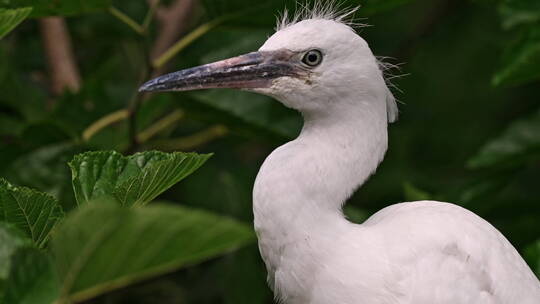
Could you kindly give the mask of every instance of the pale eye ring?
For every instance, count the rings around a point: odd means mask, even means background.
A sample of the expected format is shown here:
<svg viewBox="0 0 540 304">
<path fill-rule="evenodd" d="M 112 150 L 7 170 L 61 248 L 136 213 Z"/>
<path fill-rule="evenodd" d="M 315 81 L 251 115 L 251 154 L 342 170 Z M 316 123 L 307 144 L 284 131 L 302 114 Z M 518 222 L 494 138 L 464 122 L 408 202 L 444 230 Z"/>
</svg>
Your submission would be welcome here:
<svg viewBox="0 0 540 304">
<path fill-rule="evenodd" d="M 322 52 L 320 50 L 314 49 L 306 52 L 302 58 L 302 62 L 306 65 L 310 67 L 314 67 L 318 65 L 322 62 L 323 56 Z"/>
</svg>

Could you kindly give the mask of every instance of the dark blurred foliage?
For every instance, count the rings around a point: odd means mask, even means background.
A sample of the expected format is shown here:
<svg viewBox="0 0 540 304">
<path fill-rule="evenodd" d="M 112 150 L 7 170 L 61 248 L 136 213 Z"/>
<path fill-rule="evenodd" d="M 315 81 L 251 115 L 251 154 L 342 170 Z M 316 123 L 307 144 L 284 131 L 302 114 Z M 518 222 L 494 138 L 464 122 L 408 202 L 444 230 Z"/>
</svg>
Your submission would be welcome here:
<svg viewBox="0 0 540 304">
<path fill-rule="evenodd" d="M 392 203 L 421 199 L 433 199 L 457 203 L 477 213 L 498 228 L 517 247 L 537 273 L 540 268 L 540 7 L 537 0 L 363 0 L 345 1 L 344 6 L 363 5 L 356 15 L 360 22 L 372 25 L 358 29 L 359 34 L 368 41 L 374 53 L 399 66 L 393 73 L 394 92 L 400 103 L 400 120 L 389 126 L 390 148 L 379 170 L 349 201 L 353 218 L 361 219 Z M 67 211 L 74 201 L 67 161 L 81 151 L 102 149 L 115 150 L 125 153 L 150 149 L 213 152 L 215 156 L 192 176 L 163 195 L 164 199 L 230 216 L 245 222 L 251 222 L 251 188 L 259 166 L 272 149 L 294 137 L 302 126 L 298 114 L 265 97 L 236 91 L 215 91 L 153 95 L 143 99 L 136 96 L 137 86 L 150 75 L 147 55 L 159 31 L 155 22 L 151 23 L 149 35 L 141 35 L 106 11 L 95 11 L 90 8 L 66 18 L 83 83 L 79 92 L 55 96 L 50 93 L 48 71 L 36 15 L 22 24 L 0 42 L 0 175 L 15 183 L 48 192 L 59 198 Z M 101 296 L 87 303 L 272 303 L 272 296 L 265 282 L 265 272 L 256 244 L 223 257 Z M 286 7 L 294 11 L 293 1 L 204 0 L 196 3 L 185 25 L 184 37 L 200 26 L 220 20 L 219 24 L 191 42 L 171 60 L 161 72 L 177 70 L 257 49 L 272 32 L 276 16 Z M 143 20 L 149 9 L 145 1 L 113 0 L 114 7 L 136 20 Z M 97 128 L 96 121 L 125 109 L 135 110 L 132 116 Z M 71 15 L 71 8 L 65 8 L 65 15 Z"/>
</svg>

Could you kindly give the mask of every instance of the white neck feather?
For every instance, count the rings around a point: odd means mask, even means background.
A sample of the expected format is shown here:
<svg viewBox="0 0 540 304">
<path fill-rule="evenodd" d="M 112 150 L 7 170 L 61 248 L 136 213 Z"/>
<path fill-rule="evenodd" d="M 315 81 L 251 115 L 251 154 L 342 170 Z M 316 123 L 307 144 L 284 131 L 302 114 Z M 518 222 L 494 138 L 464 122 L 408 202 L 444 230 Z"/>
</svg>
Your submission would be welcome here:
<svg viewBox="0 0 540 304">
<path fill-rule="evenodd" d="M 304 113 L 304 126 L 298 138 L 276 149 L 265 161 L 259 172 L 255 183 L 253 197 L 255 224 L 262 256 L 268 268 L 270 277 L 277 268 L 282 267 L 282 256 L 289 246 L 297 246 L 297 240 L 315 234 L 322 229 L 326 229 L 325 225 L 340 225 L 345 222 L 341 210 L 342 205 L 354 191 L 360 185 L 373 173 L 382 159 L 387 148 L 387 117 L 385 101 L 375 100 L 345 102 L 341 101 L 330 105 L 327 111 L 315 113 Z"/>
</svg>

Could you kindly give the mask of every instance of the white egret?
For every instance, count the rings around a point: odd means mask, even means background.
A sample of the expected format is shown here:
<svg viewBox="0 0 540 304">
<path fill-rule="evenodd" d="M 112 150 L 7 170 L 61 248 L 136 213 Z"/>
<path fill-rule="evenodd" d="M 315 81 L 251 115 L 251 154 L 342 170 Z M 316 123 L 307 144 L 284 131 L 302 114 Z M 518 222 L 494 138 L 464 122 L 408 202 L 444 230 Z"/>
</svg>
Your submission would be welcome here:
<svg viewBox="0 0 540 304">
<path fill-rule="evenodd" d="M 268 270 L 268 279 L 278 301 L 288 304 L 388 304 L 392 303 L 437 304 L 540 304 L 540 283 L 516 250 L 498 230 L 472 212 L 453 204 L 433 201 L 420 201 L 395 204 L 383 209 L 361 224 L 353 224 L 344 217 L 341 207 L 349 197 L 376 169 L 387 149 L 387 124 L 397 119 L 397 105 L 384 80 L 380 65 L 365 41 L 338 16 L 323 10 L 315 12 L 303 19 L 282 24 L 257 52 L 161 76 L 144 84 L 140 91 L 180 91 L 210 88 L 237 88 L 272 96 L 286 106 L 298 110 L 304 117 L 304 126 L 298 138 L 276 149 L 265 161 L 256 179 L 253 194 L 253 208 L 260 251 Z"/>
</svg>

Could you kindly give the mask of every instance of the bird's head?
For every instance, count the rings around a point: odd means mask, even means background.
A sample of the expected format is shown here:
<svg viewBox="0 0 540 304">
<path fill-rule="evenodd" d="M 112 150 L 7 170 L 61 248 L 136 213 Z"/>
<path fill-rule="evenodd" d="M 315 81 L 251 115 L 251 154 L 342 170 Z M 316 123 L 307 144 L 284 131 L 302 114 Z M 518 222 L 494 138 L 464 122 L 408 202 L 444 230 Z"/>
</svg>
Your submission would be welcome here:
<svg viewBox="0 0 540 304">
<path fill-rule="evenodd" d="M 274 97 L 285 105 L 305 113 L 329 112 L 336 107 L 343 108 L 347 104 L 361 100 L 379 103 L 386 107 L 389 122 L 394 121 L 397 115 L 397 108 L 393 97 L 386 84 L 379 64 L 366 42 L 350 26 L 331 18 L 311 18 L 284 26 L 271 36 L 258 51 L 212 63 L 164 75 L 149 81 L 141 87 L 139 91 L 182 91 L 212 88 L 231 88 L 251 91 Z"/>
</svg>

